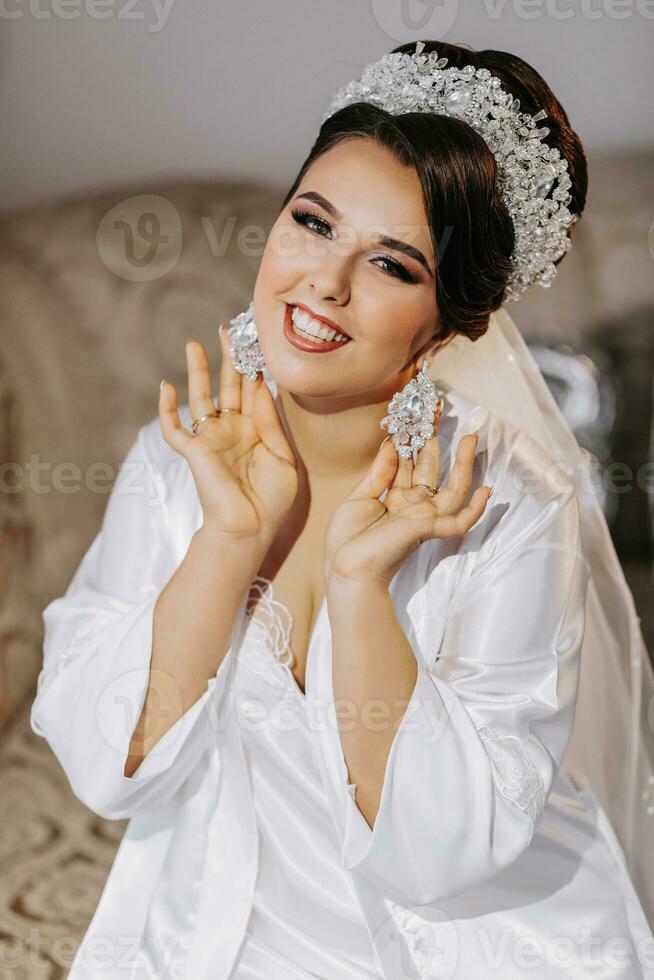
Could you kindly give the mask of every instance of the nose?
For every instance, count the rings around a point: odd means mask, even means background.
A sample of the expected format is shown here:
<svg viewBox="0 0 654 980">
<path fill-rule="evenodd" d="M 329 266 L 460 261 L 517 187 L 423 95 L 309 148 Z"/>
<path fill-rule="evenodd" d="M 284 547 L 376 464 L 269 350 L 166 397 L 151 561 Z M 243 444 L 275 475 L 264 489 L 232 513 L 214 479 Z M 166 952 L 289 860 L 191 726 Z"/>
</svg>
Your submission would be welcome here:
<svg viewBox="0 0 654 980">
<path fill-rule="evenodd" d="M 339 261 L 333 257 L 329 259 L 322 258 L 310 277 L 310 287 L 317 299 L 332 302 L 342 306 L 347 302 L 351 293 L 346 261 Z"/>
</svg>

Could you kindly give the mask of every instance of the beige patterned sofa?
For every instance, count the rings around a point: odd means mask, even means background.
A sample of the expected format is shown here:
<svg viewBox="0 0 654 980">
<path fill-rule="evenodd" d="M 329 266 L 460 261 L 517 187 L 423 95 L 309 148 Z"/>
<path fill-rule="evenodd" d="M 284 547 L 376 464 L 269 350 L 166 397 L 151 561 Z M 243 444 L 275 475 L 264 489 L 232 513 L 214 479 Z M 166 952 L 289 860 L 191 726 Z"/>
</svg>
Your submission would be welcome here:
<svg viewBox="0 0 654 980">
<path fill-rule="evenodd" d="M 190 336 L 201 339 L 218 367 L 217 325 L 247 308 L 266 233 L 274 221 L 284 190 L 243 183 L 184 182 L 122 187 L 39 204 L 0 218 L 0 457 L 3 491 L 0 495 L 0 770 L 0 979 L 62 978 L 95 906 L 125 824 L 100 820 L 76 799 L 47 744 L 30 730 L 28 714 L 41 661 L 41 609 L 64 591 L 80 559 L 97 532 L 112 481 L 139 426 L 156 415 L 160 378 L 174 382 L 181 402 L 186 400 L 184 342 Z M 591 162 L 592 192 L 587 217 L 575 228 L 575 241 L 553 289 L 527 297 L 511 311 L 527 334 L 579 340 L 599 323 L 654 304 L 651 290 L 654 246 L 643 201 L 650 200 L 654 152 L 599 158 Z"/>
</svg>

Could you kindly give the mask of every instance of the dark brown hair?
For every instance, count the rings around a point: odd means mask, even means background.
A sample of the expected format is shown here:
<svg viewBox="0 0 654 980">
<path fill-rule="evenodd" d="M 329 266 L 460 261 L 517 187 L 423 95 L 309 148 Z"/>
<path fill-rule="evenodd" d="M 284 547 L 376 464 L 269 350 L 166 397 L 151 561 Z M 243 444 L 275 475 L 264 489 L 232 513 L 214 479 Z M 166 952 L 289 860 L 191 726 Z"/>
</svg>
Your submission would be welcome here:
<svg viewBox="0 0 654 980">
<path fill-rule="evenodd" d="M 337 111 L 322 124 L 318 136 L 281 206 L 286 207 L 313 161 L 338 143 L 351 138 L 371 138 L 391 151 L 402 164 L 414 167 L 420 180 L 436 259 L 436 299 L 440 322 L 439 337 L 443 341 L 456 332 L 474 341 L 487 331 L 490 314 L 502 304 L 511 268 L 510 258 L 515 239 L 512 219 L 498 192 L 496 160 L 481 136 L 464 120 L 434 113 L 412 112 L 394 115 L 370 103 L 358 102 Z M 533 115 L 543 108 L 549 117 L 540 124 L 551 130 L 544 140 L 551 147 L 556 147 L 568 163 L 571 181 L 569 209 L 580 217 L 585 204 L 587 189 L 587 163 L 581 141 L 570 125 L 567 114 L 539 73 L 519 57 L 502 51 L 489 50 L 479 51 L 441 42 L 425 41 L 424 54 L 436 50 L 440 57 L 448 57 L 448 67 L 486 68 L 500 79 L 504 89 L 520 100 L 520 111 Z M 415 41 L 395 48 L 393 52 L 414 53 Z"/>
</svg>

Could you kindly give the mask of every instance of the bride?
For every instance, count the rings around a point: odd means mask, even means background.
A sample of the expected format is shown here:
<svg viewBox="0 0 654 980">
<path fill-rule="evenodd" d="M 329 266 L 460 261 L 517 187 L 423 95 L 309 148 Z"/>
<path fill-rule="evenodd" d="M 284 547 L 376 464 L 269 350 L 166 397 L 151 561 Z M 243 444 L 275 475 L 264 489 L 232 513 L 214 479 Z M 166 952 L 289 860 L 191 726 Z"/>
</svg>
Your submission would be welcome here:
<svg viewBox="0 0 654 980">
<path fill-rule="evenodd" d="M 555 976 L 633 978 L 654 976 L 654 940 L 643 910 L 652 900 L 651 810 L 645 802 L 654 782 L 644 707 L 652 676 L 636 615 L 581 453 L 504 306 L 533 284 L 550 285 L 585 203 L 586 169 L 582 146 L 559 102 L 537 72 L 514 55 L 427 42 L 400 47 L 338 92 L 268 238 L 249 308 L 220 330 L 221 360 L 217 391 L 203 345 L 187 343 L 188 404 L 179 406 L 174 386 L 162 381 L 158 416 L 142 427 L 121 468 L 101 527 L 65 594 L 46 607 L 44 663 L 31 713 L 32 728 L 50 742 L 80 800 L 105 818 L 130 819 L 101 898 L 71 968 L 70 977 L 272 980 Z"/>
</svg>

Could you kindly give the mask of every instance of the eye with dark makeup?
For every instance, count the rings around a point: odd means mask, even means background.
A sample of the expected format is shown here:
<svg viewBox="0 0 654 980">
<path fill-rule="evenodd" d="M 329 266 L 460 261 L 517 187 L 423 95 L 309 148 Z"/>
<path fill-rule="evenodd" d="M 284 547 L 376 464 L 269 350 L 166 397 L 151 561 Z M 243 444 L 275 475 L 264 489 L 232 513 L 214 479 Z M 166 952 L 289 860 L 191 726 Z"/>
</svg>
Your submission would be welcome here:
<svg viewBox="0 0 654 980">
<path fill-rule="evenodd" d="M 291 214 L 294 220 L 299 224 L 303 225 L 316 234 L 327 238 L 332 229 L 331 225 L 318 215 L 307 210 L 299 209 L 292 209 Z M 404 265 L 396 260 L 386 256 L 379 256 L 372 260 L 373 263 L 382 262 L 387 263 L 388 267 L 381 270 L 408 283 L 415 283 L 418 281 Z M 312 222 L 328 230 L 326 232 L 313 230 Z"/>
</svg>

